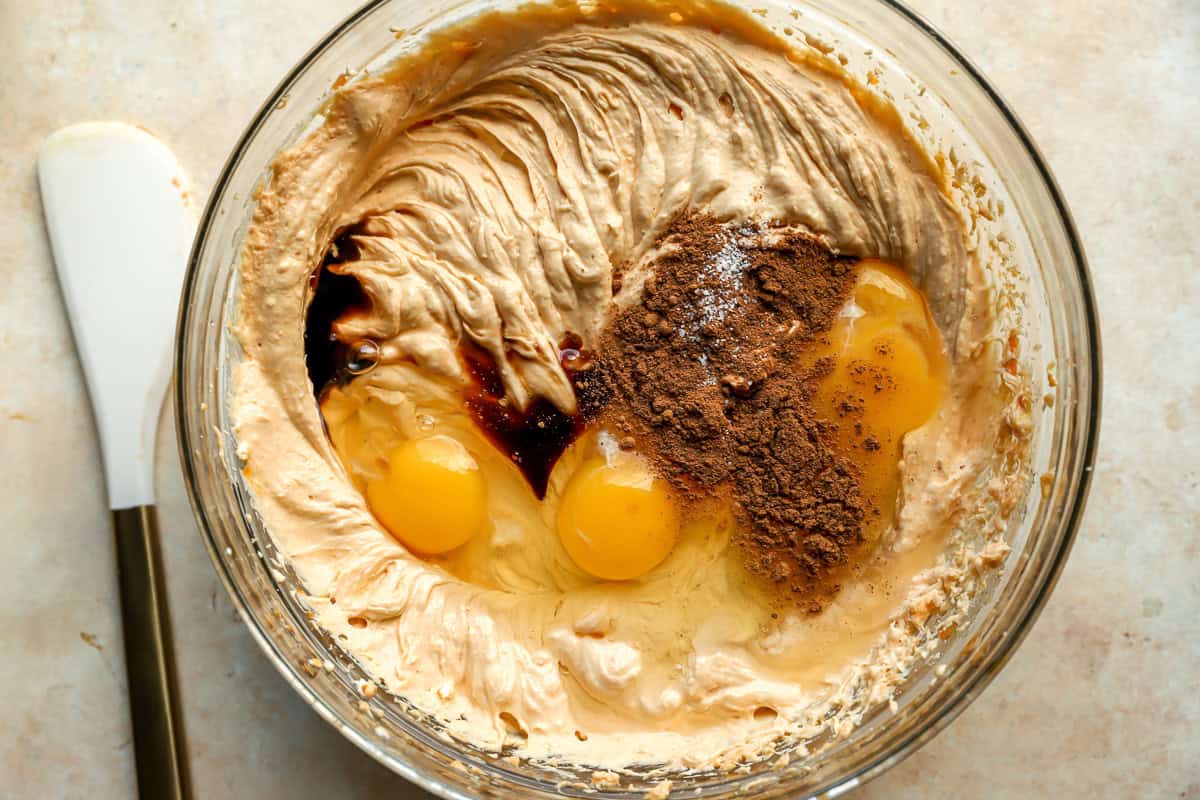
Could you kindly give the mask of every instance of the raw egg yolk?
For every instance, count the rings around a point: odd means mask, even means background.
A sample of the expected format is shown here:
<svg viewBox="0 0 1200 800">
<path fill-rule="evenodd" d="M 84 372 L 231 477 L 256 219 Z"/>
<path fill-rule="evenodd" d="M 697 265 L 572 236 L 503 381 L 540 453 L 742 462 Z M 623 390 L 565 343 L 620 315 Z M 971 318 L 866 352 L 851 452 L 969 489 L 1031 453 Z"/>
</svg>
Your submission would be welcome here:
<svg viewBox="0 0 1200 800">
<path fill-rule="evenodd" d="M 616 581 L 633 579 L 645 574 L 664 560 L 675 544 L 679 528 L 677 511 L 664 483 L 653 475 L 643 460 L 631 454 L 621 453 L 609 459 L 598 457 L 584 462 L 570 479 L 561 498 L 557 521 L 558 535 L 569 556 L 582 570 L 600 579 Z"/>
<path fill-rule="evenodd" d="M 388 458 L 386 472 L 381 478 L 367 482 L 366 491 L 367 501 L 373 513 L 395 538 L 412 551 L 424 554 L 441 554 L 459 547 L 481 531 L 485 522 L 485 484 L 479 464 L 462 444 L 449 436 L 437 435 L 426 438 L 408 440 L 395 449 Z"/>
<path fill-rule="evenodd" d="M 824 416 L 838 424 L 839 450 L 859 466 L 863 496 L 879 514 L 868 526 L 868 537 L 878 536 L 892 521 L 900 482 L 899 465 L 903 435 L 927 422 L 938 409 L 944 392 L 948 370 L 939 333 L 923 294 L 900 268 L 878 261 L 864 261 L 860 264 L 852 303 L 834 325 L 830 337 L 830 350 L 819 355 L 834 356 L 834 369 L 821 385 L 818 402 L 823 405 Z"/>
</svg>

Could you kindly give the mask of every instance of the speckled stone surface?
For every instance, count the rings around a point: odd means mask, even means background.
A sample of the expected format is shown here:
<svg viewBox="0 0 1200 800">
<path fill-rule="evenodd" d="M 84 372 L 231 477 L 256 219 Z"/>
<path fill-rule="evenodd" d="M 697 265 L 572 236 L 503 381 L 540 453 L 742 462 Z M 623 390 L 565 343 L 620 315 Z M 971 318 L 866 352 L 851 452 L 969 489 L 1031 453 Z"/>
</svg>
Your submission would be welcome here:
<svg viewBox="0 0 1200 800">
<path fill-rule="evenodd" d="M 862 798 L 1147 797 L 1200 798 L 1200 490 L 1200 221 L 1200 46 L 1200 6 L 1191 0 L 1020 2 L 984 4 L 923 0 L 913 3 L 982 67 L 1026 122 L 1054 169 L 1074 212 L 1090 257 L 1103 323 L 1106 371 L 1104 429 L 1089 509 L 1070 563 L 1037 626 L 1004 672 L 961 717 L 924 749 L 854 796 Z M 0 706 L 6 719 L 0 743 L 0 796 L 16 798 L 125 798 L 134 793 L 111 539 L 94 429 L 43 231 L 33 162 L 40 139 L 57 127 L 90 118 L 125 118 L 144 123 L 171 144 L 189 171 L 201 202 L 246 120 L 284 71 L 354 3 L 302 0 L 257 5 L 227 0 L 145 0 L 135 9 L 104 0 L 73 4 L 4 3 L 0 16 L 0 433 L 4 457 L 0 464 Z M 158 450 L 158 484 L 197 797 L 424 798 L 355 749 L 293 695 L 241 627 L 207 560 L 186 503 L 169 415 L 164 415 Z"/>
</svg>

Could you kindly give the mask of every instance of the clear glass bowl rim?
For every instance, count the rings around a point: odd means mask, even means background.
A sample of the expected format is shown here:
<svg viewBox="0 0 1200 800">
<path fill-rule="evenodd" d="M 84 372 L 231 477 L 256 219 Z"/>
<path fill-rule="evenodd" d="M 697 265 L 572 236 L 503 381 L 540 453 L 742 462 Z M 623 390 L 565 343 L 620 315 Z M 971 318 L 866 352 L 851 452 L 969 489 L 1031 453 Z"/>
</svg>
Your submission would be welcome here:
<svg viewBox="0 0 1200 800">
<path fill-rule="evenodd" d="M 945 35 L 920 15 L 897 0 L 875 0 L 900 16 L 952 59 L 996 108 L 1030 159 L 1056 211 L 1068 243 L 1078 283 L 1086 333 L 1083 351 L 1091 377 L 1082 401 L 1089 405 L 1076 467 L 1077 487 L 1066 508 L 1064 530 L 1042 582 L 1037 586 L 1023 616 L 989 654 L 984 665 L 960 685 L 934 718 L 907 738 L 899 740 L 872 761 L 808 796 L 833 797 L 872 779 L 909 756 L 944 729 L 985 689 L 1016 651 L 1038 617 L 1059 578 L 1077 534 L 1085 509 L 1098 445 L 1103 377 L 1099 325 L 1093 283 L 1076 225 L 1055 178 L 1024 124 L 982 73 Z M 179 455 L 189 499 L 214 567 L 237 612 L 266 656 L 288 683 L 301 694 L 308 694 L 298 666 L 284 658 L 254 613 L 223 560 L 209 516 L 200 497 L 192 451 L 194 447 L 185 408 L 186 343 L 193 293 L 208 232 L 228 185 L 247 148 L 260 131 L 264 121 L 297 79 L 330 45 L 390 0 L 371 0 L 347 16 L 316 43 L 282 78 L 250 121 L 225 162 L 206 203 L 189 258 L 180 303 L 176 335 L 173 380 Z M 378 762 L 424 789 L 447 798 L 467 797 L 462 788 L 452 786 L 351 734 L 352 724 L 322 702 L 309 702 L 318 714 Z"/>
</svg>

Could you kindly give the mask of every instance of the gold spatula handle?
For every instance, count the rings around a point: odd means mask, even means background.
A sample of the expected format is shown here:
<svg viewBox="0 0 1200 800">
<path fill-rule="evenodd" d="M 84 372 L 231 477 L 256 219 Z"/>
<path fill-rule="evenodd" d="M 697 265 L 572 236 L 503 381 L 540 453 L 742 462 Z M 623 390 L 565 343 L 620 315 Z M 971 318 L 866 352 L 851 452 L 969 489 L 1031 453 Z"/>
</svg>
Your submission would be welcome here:
<svg viewBox="0 0 1200 800">
<path fill-rule="evenodd" d="M 139 797 L 143 800 L 191 800 L 191 792 L 182 719 L 179 702 L 170 623 L 155 508 L 151 505 L 114 510 L 119 582 L 127 673 Z"/>
</svg>

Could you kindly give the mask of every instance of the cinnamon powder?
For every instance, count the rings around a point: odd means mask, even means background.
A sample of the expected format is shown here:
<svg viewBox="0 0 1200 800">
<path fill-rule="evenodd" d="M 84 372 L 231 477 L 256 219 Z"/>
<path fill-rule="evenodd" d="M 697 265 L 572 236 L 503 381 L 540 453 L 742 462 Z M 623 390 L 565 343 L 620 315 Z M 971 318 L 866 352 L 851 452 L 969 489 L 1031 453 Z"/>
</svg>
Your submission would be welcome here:
<svg viewBox="0 0 1200 800">
<path fill-rule="evenodd" d="M 625 447 L 635 444 L 682 495 L 727 496 L 733 503 L 739 521 L 737 539 L 746 567 L 814 611 L 837 590 L 836 579 L 862 541 L 864 521 L 871 510 L 863 500 L 855 466 L 834 449 L 836 423 L 819 417 L 812 406 L 817 382 L 833 365 L 804 357 L 827 336 L 837 315 L 849 297 L 854 281 L 853 260 L 837 256 L 812 237 L 782 228 L 730 228 L 709 215 L 680 218 L 662 238 L 661 251 L 639 302 L 614 314 L 597 348 L 602 373 L 613 396 L 600 423 L 619 430 Z"/>
</svg>

